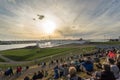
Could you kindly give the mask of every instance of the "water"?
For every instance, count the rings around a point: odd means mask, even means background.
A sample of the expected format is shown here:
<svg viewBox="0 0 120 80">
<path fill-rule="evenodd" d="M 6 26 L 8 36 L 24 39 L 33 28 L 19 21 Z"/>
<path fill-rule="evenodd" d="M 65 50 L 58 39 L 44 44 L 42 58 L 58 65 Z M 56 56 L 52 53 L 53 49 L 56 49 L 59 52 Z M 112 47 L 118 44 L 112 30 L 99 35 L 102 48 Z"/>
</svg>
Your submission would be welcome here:
<svg viewBox="0 0 120 80">
<path fill-rule="evenodd" d="M 53 47 L 62 45 L 75 43 L 79 44 L 83 44 L 87 41 L 74 41 L 69 40 L 65 41 L 52 41 L 44 43 L 41 43 L 38 45 L 42 48 L 49 47 Z"/>
<path fill-rule="evenodd" d="M 37 44 L 37 46 L 38 44 L 40 48 L 52 47 L 66 44 L 76 43 L 81 44 L 85 43 L 85 41 L 68 41 L 70 40 L 66 41 L 53 41 L 55 40 L 49 42 L 37 43 Z M 0 51 L 5 50 L 13 49 L 17 48 L 21 48 L 29 46 L 35 46 L 36 45 L 36 43 L 31 43 L 33 44 L 19 44 L 5 45 L 0 45 Z"/>
<path fill-rule="evenodd" d="M 13 49 L 18 48 L 22 48 L 28 46 L 34 46 L 36 44 L 34 43 L 32 44 L 18 44 L 6 45 L 0 45 L 0 51 L 5 50 Z"/>
</svg>

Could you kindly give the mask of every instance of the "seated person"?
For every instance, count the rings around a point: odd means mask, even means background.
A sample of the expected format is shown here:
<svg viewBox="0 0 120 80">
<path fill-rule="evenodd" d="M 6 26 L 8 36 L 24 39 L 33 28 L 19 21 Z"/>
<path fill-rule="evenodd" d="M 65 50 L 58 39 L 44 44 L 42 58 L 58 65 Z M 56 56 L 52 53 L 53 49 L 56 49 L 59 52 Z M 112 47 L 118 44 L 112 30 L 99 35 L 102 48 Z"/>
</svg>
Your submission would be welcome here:
<svg viewBox="0 0 120 80">
<path fill-rule="evenodd" d="M 102 64 L 101 64 L 99 59 L 98 58 L 94 58 L 96 63 L 97 64 L 95 64 L 98 69 L 102 69 Z"/>
<path fill-rule="evenodd" d="M 29 80 L 31 79 L 27 76 L 25 76 L 24 80 Z"/>
<path fill-rule="evenodd" d="M 37 80 L 37 74 L 35 72 L 32 78 L 32 80 Z"/>
<path fill-rule="evenodd" d="M 54 79 L 58 79 L 59 77 L 59 71 L 58 66 L 55 66 L 54 71 Z"/>
<path fill-rule="evenodd" d="M 117 65 L 116 65 L 114 60 L 113 59 L 109 59 L 110 67 L 110 69 L 113 73 L 116 79 L 119 78 L 119 71 L 120 71 Z"/>
<path fill-rule="evenodd" d="M 114 75 L 113 72 L 110 71 L 110 65 L 106 64 L 104 64 L 103 67 L 103 72 L 102 70 L 100 80 L 116 80 Z"/>
<path fill-rule="evenodd" d="M 7 76 L 8 76 L 11 75 L 9 76 L 13 75 L 13 71 L 12 68 L 9 68 L 9 69 L 5 71 L 4 75 Z"/>
<path fill-rule="evenodd" d="M 87 73 L 89 74 L 89 73 L 93 71 L 94 66 L 92 62 L 88 60 L 86 60 L 80 64 L 82 64 L 82 66 L 83 70 Z"/>
<path fill-rule="evenodd" d="M 70 67 L 69 70 L 68 80 L 84 80 L 82 78 L 76 75 L 77 71 L 75 67 Z"/>
<path fill-rule="evenodd" d="M 41 71 L 38 71 L 37 79 L 42 79 L 44 75 L 43 74 Z"/>
</svg>

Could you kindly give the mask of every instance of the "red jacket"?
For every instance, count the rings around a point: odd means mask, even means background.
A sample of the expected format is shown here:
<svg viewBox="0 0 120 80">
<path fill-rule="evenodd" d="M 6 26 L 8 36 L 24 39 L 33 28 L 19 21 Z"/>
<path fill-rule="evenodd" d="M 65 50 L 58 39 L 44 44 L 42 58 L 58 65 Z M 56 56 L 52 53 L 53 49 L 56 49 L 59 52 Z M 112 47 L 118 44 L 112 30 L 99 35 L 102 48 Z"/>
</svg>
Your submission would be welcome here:
<svg viewBox="0 0 120 80">
<path fill-rule="evenodd" d="M 111 58 L 115 58 L 116 56 L 116 54 L 114 52 L 110 51 L 109 50 L 108 57 Z"/>
</svg>

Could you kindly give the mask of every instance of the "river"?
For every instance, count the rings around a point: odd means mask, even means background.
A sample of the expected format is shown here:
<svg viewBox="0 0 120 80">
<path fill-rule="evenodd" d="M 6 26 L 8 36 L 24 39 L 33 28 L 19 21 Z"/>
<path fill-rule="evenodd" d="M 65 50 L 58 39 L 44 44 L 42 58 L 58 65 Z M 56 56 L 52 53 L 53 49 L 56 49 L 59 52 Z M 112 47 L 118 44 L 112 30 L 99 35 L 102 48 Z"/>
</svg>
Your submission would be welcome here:
<svg viewBox="0 0 120 80">
<path fill-rule="evenodd" d="M 0 45 L 0 51 L 5 50 L 14 49 L 19 48 L 23 48 L 29 46 L 35 46 L 36 44 L 39 45 L 40 48 L 52 47 L 66 44 L 76 43 L 81 44 L 85 43 L 85 41 L 53 41 L 49 42 L 39 43 L 25 44 L 16 44 L 4 45 Z"/>
</svg>

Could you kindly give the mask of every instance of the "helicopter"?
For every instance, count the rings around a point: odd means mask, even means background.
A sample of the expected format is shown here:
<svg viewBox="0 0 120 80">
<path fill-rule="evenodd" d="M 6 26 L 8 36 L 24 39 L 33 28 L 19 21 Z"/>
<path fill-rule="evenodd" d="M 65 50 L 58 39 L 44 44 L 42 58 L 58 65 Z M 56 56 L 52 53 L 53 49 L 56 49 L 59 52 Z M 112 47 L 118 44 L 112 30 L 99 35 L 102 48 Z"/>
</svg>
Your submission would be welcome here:
<svg viewBox="0 0 120 80">
<path fill-rule="evenodd" d="M 46 16 L 42 15 L 37 14 L 38 19 L 41 20 L 45 18 L 45 17 Z M 35 18 L 33 18 L 33 20 L 38 20 Z"/>
</svg>

